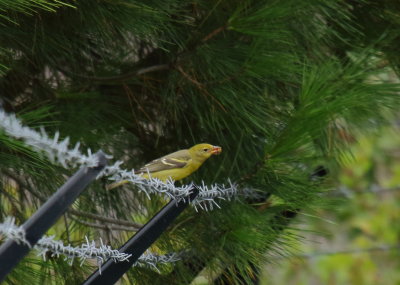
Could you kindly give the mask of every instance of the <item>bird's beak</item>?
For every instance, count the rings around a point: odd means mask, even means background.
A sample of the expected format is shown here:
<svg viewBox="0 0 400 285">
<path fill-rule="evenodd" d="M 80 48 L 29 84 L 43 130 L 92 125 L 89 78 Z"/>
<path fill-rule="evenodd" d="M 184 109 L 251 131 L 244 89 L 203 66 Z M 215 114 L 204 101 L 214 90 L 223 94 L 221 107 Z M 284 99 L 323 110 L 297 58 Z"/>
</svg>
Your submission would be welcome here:
<svg viewBox="0 0 400 285">
<path fill-rule="evenodd" d="M 218 146 L 213 146 L 213 148 L 211 150 L 211 154 L 217 155 L 221 153 L 222 152 L 222 148 Z"/>
</svg>

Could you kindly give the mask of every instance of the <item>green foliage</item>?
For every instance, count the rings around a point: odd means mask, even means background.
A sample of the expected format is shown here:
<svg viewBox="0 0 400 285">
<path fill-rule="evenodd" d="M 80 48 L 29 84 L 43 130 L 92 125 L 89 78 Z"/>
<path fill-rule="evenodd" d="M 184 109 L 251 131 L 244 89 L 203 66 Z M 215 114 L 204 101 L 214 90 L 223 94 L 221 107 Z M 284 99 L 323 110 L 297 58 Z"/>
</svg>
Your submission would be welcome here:
<svg viewBox="0 0 400 285">
<path fill-rule="evenodd" d="M 400 180 L 399 170 L 400 162 L 398 155 L 400 140 L 398 125 L 387 128 L 383 128 L 372 134 L 357 137 L 358 142 L 351 146 L 353 159 L 345 158 L 345 163 L 337 173 L 339 187 L 335 190 L 327 193 L 332 197 L 339 197 L 336 204 L 331 206 L 337 211 L 317 209 L 317 215 L 301 217 L 299 223 L 309 231 L 305 233 L 306 243 L 297 242 L 299 256 L 288 260 L 277 260 L 275 264 L 267 266 L 262 284 L 308 284 L 312 283 L 347 284 L 395 284 L 399 282 L 400 276 L 398 271 L 399 263 L 398 241 L 400 230 L 396 222 L 399 218 Z"/>
<path fill-rule="evenodd" d="M 248 281 L 267 253 L 287 255 L 293 242 L 299 238 L 299 231 L 290 231 L 290 221 L 299 211 L 319 209 L 330 202 L 321 195 L 331 186 L 311 175 L 319 164 L 327 165 L 332 172 L 341 161 L 348 142 L 344 134 L 376 125 L 383 121 L 382 111 L 399 106 L 398 85 L 375 80 L 375 74 L 381 72 L 381 61 L 391 60 L 392 53 L 387 52 L 392 43 L 378 33 L 368 41 L 353 6 L 371 7 L 369 2 L 318 0 L 292 1 L 150 1 L 0 1 L 0 8 L 4 15 L 0 27 L 0 83 L 2 106 L 9 112 L 14 112 L 33 128 L 43 124 L 49 132 L 69 136 L 73 143 L 82 142 L 82 148 L 101 149 L 126 162 L 123 167 L 135 168 L 164 154 L 202 142 L 222 145 L 223 153 L 207 162 L 201 169 L 185 181 L 225 183 L 228 177 L 243 187 L 256 188 L 265 199 L 241 199 L 220 202 L 221 209 L 208 212 L 187 210 L 151 249 L 161 253 L 183 250 L 189 254 L 180 263 L 160 267 L 160 273 L 148 268 L 135 268 L 126 277 L 126 282 L 177 284 L 190 283 L 204 268 L 213 277 L 220 274 L 233 284 Z M 73 172 L 54 165 L 19 141 L 0 134 L 2 194 L 9 200 L 1 199 L 1 217 L 14 214 L 21 223 Z M 81 211 L 145 224 L 166 202 L 163 198 L 138 193 L 133 185 L 108 193 L 104 188 L 105 181 L 98 181 L 89 187 L 72 207 Z M 92 240 L 100 238 L 117 248 L 131 233 L 90 227 L 91 217 L 67 214 L 68 226 L 60 222 L 51 231 L 66 242 L 77 243 L 87 234 Z M 27 267 L 39 275 L 31 274 L 32 284 L 41 280 L 52 283 L 80 283 L 67 276 L 83 277 L 87 268 L 69 267 L 62 260 L 52 259 L 52 264 L 30 256 L 38 266 L 25 262 L 10 275 L 10 282 L 18 277 L 18 272 Z M 393 25 L 397 18 L 391 13 Z"/>
<path fill-rule="evenodd" d="M 56 12 L 59 7 L 65 6 L 74 7 L 71 5 L 66 3 L 66 1 L 50 0 L 2 0 L 0 3 L 0 10 L 2 13 L 0 16 L 0 24 L 2 25 L 13 24 L 18 25 L 18 14 L 22 14 L 31 16 L 42 11 L 52 12 Z"/>
</svg>

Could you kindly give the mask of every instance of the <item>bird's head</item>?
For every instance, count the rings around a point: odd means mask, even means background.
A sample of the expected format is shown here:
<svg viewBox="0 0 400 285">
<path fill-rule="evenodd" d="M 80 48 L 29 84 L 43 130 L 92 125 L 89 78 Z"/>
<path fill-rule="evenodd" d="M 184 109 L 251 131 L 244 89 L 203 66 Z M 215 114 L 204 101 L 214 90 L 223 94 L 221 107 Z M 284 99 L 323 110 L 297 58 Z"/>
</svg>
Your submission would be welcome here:
<svg viewBox="0 0 400 285">
<path fill-rule="evenodd" d="M 194 155 L 198 160 L 203 161 L 204 161 L 210 157 L 212 155 L 217 155 L 221 153 L 222 152 L 222 148 L 218 146 L 214 146 L 210 144 L 206 144 L 205 143 L 201 144 L 198 144 L 190 148 L 189 151 L 193 157 Z"/>
</svg>

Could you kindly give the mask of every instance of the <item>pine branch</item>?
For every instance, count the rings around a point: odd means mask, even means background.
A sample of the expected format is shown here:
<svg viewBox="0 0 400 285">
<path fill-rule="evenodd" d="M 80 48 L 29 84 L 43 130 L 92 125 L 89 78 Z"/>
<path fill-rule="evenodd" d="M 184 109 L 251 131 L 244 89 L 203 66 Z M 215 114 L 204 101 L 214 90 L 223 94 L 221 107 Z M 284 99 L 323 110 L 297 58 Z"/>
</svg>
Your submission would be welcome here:
<svg viewBox="0 0 400 285">
<path fill-rule="evenodd" d="M 132 231 L 133 231 L 137 230 L 143 226 L 142 224 L 124 220 L 111 218 L 102 216 L 97 214 L 90 213 L 73 209 L 68 209 L 68 213 L 76 216 L 89 218 L 106 223 L 123 226 L 125 226 L 131 230 Z M 82 222 L 81 220 L 78 221 Z"/>
<path fill-rule="evenodd" d="M 84 221 L 80 219 L 72 218 L 74 221 L 80 224 L 88 226 L 92 228 L 96 228 L 101 229 L 107 231 L 111 231 L 115 230 L 122 231 L 128 231 L 135 232 L 139 230 L 141 228 L 136 227 L 132 227 L 124 226 L 109 224 L 103 224 L 95 223 Z"/>
<path fill-rule="evenodd" d="M 228 24 L 226 24 L 217 28 L 207 35 L 200 41 L 203 43 L 204 43 L 208 41 L 220 33 L 224 31 L 228 28 Z"/>
<path fill-rule="evenodd" d="M 158 71 L 167 70 L 171 68 L 171 64 L 157 64 L 159 65 L 155 65 L 139 69 L 139 70 L 134 71 L 123 74 L 112 76 L 106 76 L 102 77 L 96 76 L 91 76 L 80 74 L 75 73 L 62 69 L 64 68 L 58 67 L 58 69 L 59 69 L 63 72 L 71 75 L 90 80 L 99 81 L 123 81 L 133 77 L 142 75 L 148 73 Z"/>
<path fill-rule="evenodd" d="M 179 65 L 177 65 L 176 68 L 183 76 L 185 78 L 196 86 L 202 94 L 203 94 L 207 97 L 211 98 L 211 100 L 215 102 L 219 107 L 222 111 L 227 112 L 227 109 L 219 102 L 217 98 L 208 92 L 208 91 L 204 85 L 195 79 L 191 77 L 188 73 L 184 71 L 182 67 Z"/>
</svg>

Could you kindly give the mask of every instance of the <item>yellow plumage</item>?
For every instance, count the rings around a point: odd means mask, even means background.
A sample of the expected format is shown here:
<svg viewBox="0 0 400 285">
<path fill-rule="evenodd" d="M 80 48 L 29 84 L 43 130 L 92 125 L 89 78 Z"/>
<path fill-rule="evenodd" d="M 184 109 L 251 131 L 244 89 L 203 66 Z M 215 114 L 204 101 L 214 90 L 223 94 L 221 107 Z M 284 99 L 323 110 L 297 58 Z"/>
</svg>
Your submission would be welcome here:
<svg viewBox="0 0 400 285">
<path fill-rule="evenodd" d="M 168 178 L 178 181 L 188 176 L 194 172 L 212 155 L 218 154 L 222 151 L 221 147 L 203 143 L 204 144 L 198 144 L 188 149 L 180 150 L 162 157 L 154 160 L 145 165 L 135 172 L 148 180 L 149 174 L 153 178 L 157 178 L 165 182 Z M 124 180 L 109 185 L 105 188 L 109 190 L 120 186 L 130 181 Z"/>
</svg>

